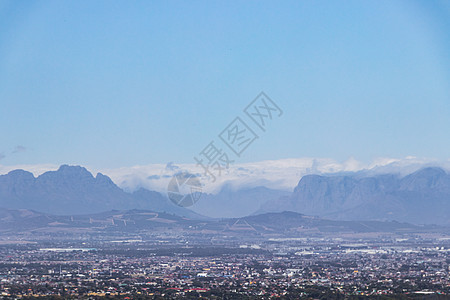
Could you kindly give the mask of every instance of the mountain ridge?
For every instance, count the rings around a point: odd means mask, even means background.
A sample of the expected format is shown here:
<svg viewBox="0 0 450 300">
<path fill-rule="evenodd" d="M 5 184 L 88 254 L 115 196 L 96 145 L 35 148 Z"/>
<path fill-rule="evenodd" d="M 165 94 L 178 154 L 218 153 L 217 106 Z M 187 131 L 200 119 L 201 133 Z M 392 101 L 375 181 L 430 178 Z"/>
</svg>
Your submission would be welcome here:
<svg viewBox="0 0 450 300">
<path fill-rule="evenodd" d="M 32 173 L 22 170 L 14 170 L 5 175 L 0 175 L 0 207 L 11 209 L 30 209 L 55 214 L 81 214 L 104 211 L 110 209 L 126 210 L 131 209 L 147 209 L 160 212 L 174 213 L 181 216 L 199 219 L 243 217 L 270 212 L 292 211 L 312 216 L 317 216 L 337 220 L 370 220 L 387 221 L 394 220 L 419 224 L 450 224 L 450 175 L 442 169 L 434 167 L 424 168 L 405 176 L 394 174 L 386 174 L 362 177 L 359 173 L 327 176 L 319 175 L 307 175 L 302 177 L 292 193 L 261 187 L 234 189 L 230 186 L 226 186 L 216 195 L 204 194 L 196 204 L 189 209 L 175 205 L 165 195 L 142 188 L 130 193 L 126 192 L 119 187 L 107 176 L 98 172 L 95 177 L 85 167 L 62 165 L 58 170 L 46 172 L 36 177 Z"/>
<path fill-rule="evenodd" d="M 183 232 L 198 235 L 204 233 L 228 236 L 240 236 L 245 237 L 265 235 L 272 237 L 313 236 L 341 233 L 392 233 L 403 234 L 408 233 L 445 232 L 449 228 L 436 226 L 421 226 L 393 221 L 386 222 L 374 221 L 338 221 L 309 216 L 289 211 L 274 213 L 268 213 L 240 218 L 233 218 L 202 220 L 189 219 L 172 214 L 137 209 L 127 210 L 115 210 L 79 215 L 66 215 L 62 216 L 42 213 L 38 211 L 22 209 L 20 210 L 0 209 L 0 234 L 20 233 L 25 234 L 32 232 L 37 232 L 44 234 L 59 232 L 69 233 L 70 232 L 92 234 L 101 234 L 107 232 L 140 233 L 144 231 L 159 232 Z"/>
<path fill-rule="evenodd" d="M 417 224 L 423 223 L 432 224 L 449 224 L 450 214 L 450 175 L 441 168 L 428 167 L 403 177 L 393 174 L 378 175 L 369 177 L 358 177 L 349 175 L 335 176 L 307 175 L 301 179 L 291 195 L 267 203 L 262 206 L 260 211 L 272 211 L 289 210 L 301 213 L 340 220 L 393 220 L 409 222 Z"/>
<path fill-rule="evenodd" d="M 36 177 L 32 173 L 22 170 L 14 170 L 5 175 L 0 175 L 0 207 L 11 209 L 30 209 L 55 214 L 80 214 L 103 211 L 109 209 L 129 209 L 133 208 L 148 209 L 156 208 L 160 210 L 181 215 L 200 218 L 206 218 L 187 209 L 175 205 L 158 192 L 148 191 L 145 195 L 125 192 L 119 187 L 107 176 L 99 173 L 94 177 L 86 168 L 79 166 L 62 165 L 58 170 L 46 172 Z"/>
</svg>

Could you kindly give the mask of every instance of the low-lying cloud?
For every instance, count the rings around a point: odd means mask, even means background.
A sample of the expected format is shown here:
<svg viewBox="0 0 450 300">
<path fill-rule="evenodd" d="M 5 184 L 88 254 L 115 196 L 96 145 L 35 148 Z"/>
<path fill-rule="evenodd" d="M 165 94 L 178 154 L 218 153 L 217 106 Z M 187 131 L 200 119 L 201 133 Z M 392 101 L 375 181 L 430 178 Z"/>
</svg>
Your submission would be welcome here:
<svg viewBox="0 0 450 300">
<path fill-rule="evenodd" d="M 450 171 L 450 161 L 440 161 L 432 159 L 411 157 L 404 158 L 379 158 L 369 163 L 360 162 L 353 158 L 341 162 L 328 158 L 303 158 L 271 160 L 257 162 L 233 164 L 227 170 L 223 170 L 221 176 L 217 176 L 215 182 L 203 182 L 205 192 L 212 193 L 218 192 L 225 184 L 229 187 L 236 189 L 247 187 L 264 186 L 275 189 L 290 191 L 296 186 L 302 177 L 309 174 L 328 175 L 337 173 L 356 172 L 361 176 L 368 176 L 386 173 L 394 173 L 404 176 L 425 167 L 438 166 Z M 119 186 L 127 191 L 133 191 L 141 187 L 165 193 L 169 182 L 173 175 L 181 171 L 187 171 L 193 174 L 202 174 L 204 169 L 194 164 L 179 164 L 170 163 L 166 164 L 155 164 L 109 169 L 97 169 L 84 166 L 94 174 L 100 172 L 108 176 Z M 43 165 L 32 165 L 0 166 L 0 174 L 5 174 L 14 169 L 23 169 L 31 172 L 36 176 L 48 171 L 57 170 L 60 166 L 49 164 Z"/>
</svg>

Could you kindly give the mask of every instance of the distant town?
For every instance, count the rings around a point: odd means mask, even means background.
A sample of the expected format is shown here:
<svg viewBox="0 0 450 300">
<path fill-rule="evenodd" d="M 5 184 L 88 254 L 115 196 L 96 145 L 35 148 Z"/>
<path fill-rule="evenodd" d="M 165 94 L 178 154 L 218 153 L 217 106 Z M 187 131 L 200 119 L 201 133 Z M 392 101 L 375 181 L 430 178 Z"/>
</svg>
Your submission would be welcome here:
<svg viewBox="0 0 450 300">
<path fill-rule="evenodd" d="M 203 231 L 183 231 L 159 229 L 128 232 L 114 229 L 114 224 L 102 229 L 102 234 L 88 231 L 57 231 L 50 233 L 45 229 L 12 234 L 3 233 L 0 247 L 0 289 L 2 298 L 7 299 L 42 297 L 49 299 L 171 299 L 199 298 L 214 299 L 349 299 L 365 296 L 376 299 L 443 299 L 450 297 L 450 236 L 442 232 L 426 233 L 375 233 L 320 232 L 305 234 L 261 234 L 243 226 L 220 233 Z"/>
</svg>

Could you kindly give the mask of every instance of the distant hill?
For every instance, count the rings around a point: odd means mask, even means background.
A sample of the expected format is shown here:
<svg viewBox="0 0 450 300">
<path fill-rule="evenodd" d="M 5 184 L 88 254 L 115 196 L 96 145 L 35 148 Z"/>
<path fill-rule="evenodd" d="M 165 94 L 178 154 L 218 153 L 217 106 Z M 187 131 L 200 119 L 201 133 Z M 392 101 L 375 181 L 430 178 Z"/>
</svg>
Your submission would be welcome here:
<svg viewBox="0 0 450 300">
<path fill-rule="evenodd" d="M 215 220 L 198 220 L 186 218 L 166 213 L 162 213 L 146 210 L 126 210 L 122 211 L 116 210 L 72 216 L 66 215 L 62 216 L 42 213 L 30 210 L 16 210 L 0 209 L 0 234 L 25 233 L 35 233 L 50 234 L 60 232 L 67 234 L 98 234 L 102 235 L 107 232 L 133 233 L 149 231 L 153 232 L 161 232 L 165 234 L 176 234 L 187 233 L 202 236 L 203 234 L 246 237 L 258 235 L 263 235 L 285 237 L 295 237 L 317 236 L 322 234 L 347 233 L 371 233 L 375 232 L 396 233 L 445 232 L 446 228 L 434 226 L 417 226 L 406 223 L 370 221 L 336 221 L 307 216 L 293 212 L 270 213 L 246 217 Z"/>
<path fill-rule="evenodd" d="M 403 177 L 390 174 L 370 177 L 362 177 L 348 175 L 342 176 L 327 176 L 309 175 L 302 178 L 292 194 L 267 203 L 262 205 L 260 212 L 273 212 L 289 210 L 309 215 L 313 215 L 338 220 L 394 220 L 419 224 L 450 224 L 450 175 L 440 168 L 425 168 Z"/>
<path fill-rule="evenodd" d="M 450 225 L 450 175 L 440 168 L 426 168 L 404 177 L 392 174 L 372 176 L 362 176 L 358 174 L 327 176 L 309 175 L 302 178 L 293 192 L 289 193 L 262 187 L 234 189 L 226 185 L 217 195 L 206 194 L 192 207 L 195 212 L 190 209 L 177 206 L 160 193 L 143 189 L 128 193 L 119 188 L 110 178 L 100 173 L 94 176 L 83 167 L 62 165 L 57 171 L 47 172 L 35 178 L 32 173 L 21 170 L 15 170 L 0 176 L 0 207 L 13 210 L 22 209 L 33 210 L 55 215 L 73 215 L 104 212 L 110 210 L 119 210 L 124 211 L 132 209 L 150 210 L 156 212 L 165 212 L 192 219 L 209 219 L 203 216 L 222 218 L 242 218 L 248 215 L 270 212 L 292 211 L 306 215 L 341 221 L 347 220 L 354 221 L 396 221 L 417 224 L 431 224 Z"/>
<path fill-rule="evenodd" d="M 290 192 L 282 191 L 259 186 L 258 187 L 234 189 L 228 185 L 224 185 L 218 194 L 202 194 L 200 199 L 191 209 L 200 214 L 210 216 L 210 217 L 221 218 L 243 217 L 253 213 L 263 204 L 269 201 L 278 199 L 280 197 L 285 196 L 290 194 Z"/>
<path fill-rule="evenodd" d="M 94 176 L 83 167 L 62 165 L 57 171 L 49 171 L 35 178 L 32 173 L 21 170 L 14 170 L 5 175 L 0 176 L 0 207 L 8 209 L 26 209 L 39 211 L 52 214 L 67 215 L 92 213 L 115 209 L 121 210 L 138 209 L 147 209 L 160 212 L 166 212 L 193 218 L 205 218 L 187 209 L 177 206 L 159 193 L 142 189 L 131 194 L 125 192 L 112 182 L 110 178 L 100 173 Z"/>
</svg>

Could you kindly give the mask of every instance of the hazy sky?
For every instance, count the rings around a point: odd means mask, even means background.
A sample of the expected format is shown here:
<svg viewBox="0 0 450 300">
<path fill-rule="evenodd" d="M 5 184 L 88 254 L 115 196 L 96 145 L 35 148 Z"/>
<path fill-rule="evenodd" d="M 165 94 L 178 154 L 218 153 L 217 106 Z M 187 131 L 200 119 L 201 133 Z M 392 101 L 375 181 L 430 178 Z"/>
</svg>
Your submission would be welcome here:
<svg viewBox="0 0 450 300">
<path fill-rule="evenodd" d="M 450 4 L 446 1 L 175 1 L 0 1 L 0 125 L 2 129 L 0 148 L 0 164 L 78 164 L 105 168 L 174 161 L 188 163 L 235 118 L 242 115 L 242 109 L 263 90 L 283 109 L 284 114 L 269 125 L 267 131 L 246 150 L 239 162 L 301 157 L 325 157 L 342 160 L 352 157 L 359 160 L 369 160 L 379 157 L 400 157 L 411 156 L 450 159 Z"/>
</svg>

